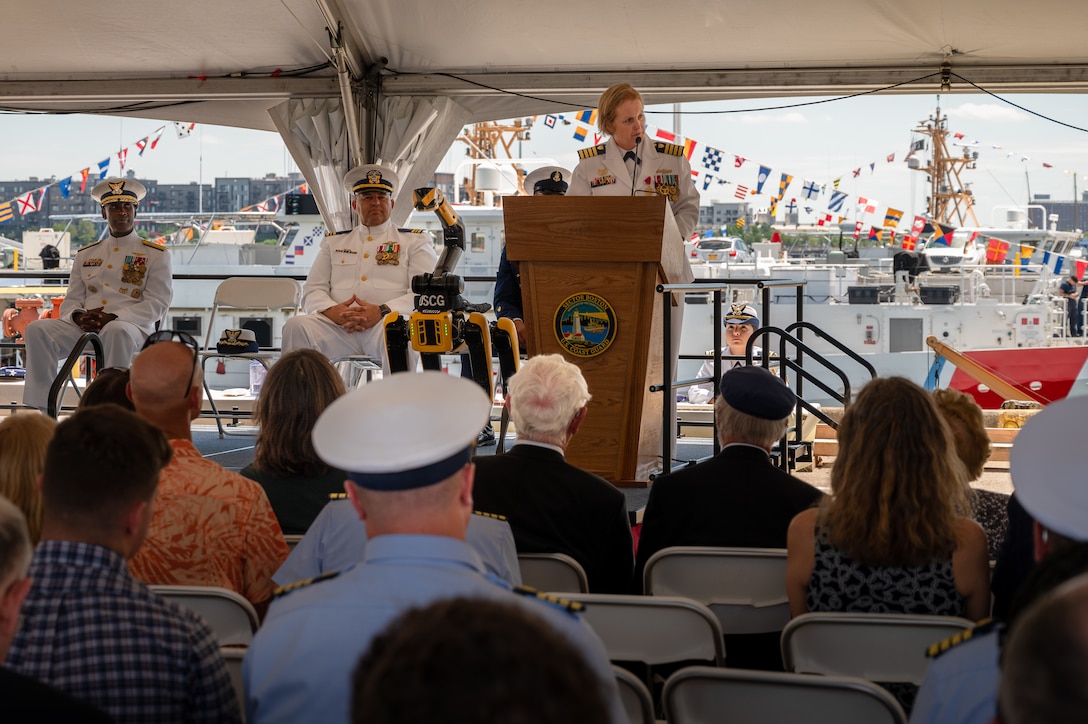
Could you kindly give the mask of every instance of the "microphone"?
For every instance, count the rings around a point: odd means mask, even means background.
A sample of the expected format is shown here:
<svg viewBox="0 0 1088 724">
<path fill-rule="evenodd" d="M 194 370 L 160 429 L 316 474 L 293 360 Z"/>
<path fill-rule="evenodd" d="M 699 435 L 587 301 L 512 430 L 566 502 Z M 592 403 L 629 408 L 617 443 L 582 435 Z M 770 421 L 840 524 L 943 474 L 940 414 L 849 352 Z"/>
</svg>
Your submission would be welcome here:
<svg viewBox="0 0 1088 724">
<path fill-rule="evenodd" d="M 635 184 L 641 162 L 640 153 L 640 148 L 642 141 L 642 135 L 636 136 L 635 157 L 633 167 L 631 182 L 631 196 L 635 196 Z"/>
</svg>

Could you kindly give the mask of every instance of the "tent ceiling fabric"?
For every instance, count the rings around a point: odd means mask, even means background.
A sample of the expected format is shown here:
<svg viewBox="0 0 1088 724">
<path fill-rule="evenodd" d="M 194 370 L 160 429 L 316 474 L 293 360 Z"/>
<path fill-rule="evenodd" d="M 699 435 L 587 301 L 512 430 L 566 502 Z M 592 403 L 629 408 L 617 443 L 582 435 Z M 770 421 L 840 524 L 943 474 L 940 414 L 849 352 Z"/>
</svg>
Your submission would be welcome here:
<svg viewBox="0 0 1088 724">
<path fill-rule="evenodd" d="M 579 108 L 594 104 L 598 92 L 618 78 L 628 79 L 654 102 L 703 99 L 840 93 L 856 88 L 875 88 L 935 73 L 948 55 L 954 72 L 985 87 L 1026 91 L 1083 91 L 1088 84 L 1088 48 L 1082 37 L 1083 0 L 914 0 L 840 0 L 833 4 L 785 0 L 773 5 L 676 0 L 664 6 L 655 0 L 553 0 L 547 3 L 500 3 L 489 0 L 368 0 L 282 0 L 264 3 L 193 0 L 183 5 L 151 5 L 138 12 L 114 3 L 61 0 L 10 0 L 5 3 L 5 53 L 0 69 L 0 104 L 9 109 L 68 112 L 98 109 L 115 114 L 164 117 L 272 129 L 266 110 L 288 98 L 337 96 L 332 67 L 297 78 L 291 72 L 328 63 L 328 19 L 342 23 L 345 41 L 362 68 L 381 57 L 389 59 L 385 95 L 455 96 L 472 121 L 511 117 L 568 103 Z M 518 99 L 440 74 L 457 74 L 498 89 L 517 90 L 545 100 Z M 935 78 L 906 91 L 934 93 Z M 967 89 L 954 79 L 953 92 Z"/>
</svg>

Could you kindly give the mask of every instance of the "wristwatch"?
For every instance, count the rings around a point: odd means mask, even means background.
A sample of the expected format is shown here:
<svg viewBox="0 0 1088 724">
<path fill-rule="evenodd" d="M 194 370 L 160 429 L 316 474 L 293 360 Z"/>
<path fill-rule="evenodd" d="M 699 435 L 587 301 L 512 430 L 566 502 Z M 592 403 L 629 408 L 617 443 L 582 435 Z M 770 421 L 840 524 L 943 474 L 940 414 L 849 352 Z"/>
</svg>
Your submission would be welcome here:
<svg viewBox="0 0 1088 724">
<path fill-rule="evenodd" d="M 379 310 L 383 318 L 391 312 L 391 310 L 389 306 L 385 304 L 380 304 Z"/>
</svg>

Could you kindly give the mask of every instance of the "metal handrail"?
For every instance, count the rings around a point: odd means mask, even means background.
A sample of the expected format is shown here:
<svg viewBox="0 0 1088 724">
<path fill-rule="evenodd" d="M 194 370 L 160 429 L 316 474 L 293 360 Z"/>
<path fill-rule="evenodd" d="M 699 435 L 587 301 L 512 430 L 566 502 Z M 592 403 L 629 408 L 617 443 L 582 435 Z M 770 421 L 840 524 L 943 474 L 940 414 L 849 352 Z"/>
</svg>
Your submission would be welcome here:
<svg viewBox="0 0 1088 724">
<path fill-rule="evenodd" d="M 47 407 L 47 414 L 54 419 L 58 417 L 59 407 L 59 399 L 65 385 L 71 380 L 74 389 L 79 393 L 72 377 L 72 371 L 78 361 L 83 355 L 88 344 L 92 347 L 94 353 L 96 370 L 102 368 L 104 357 L 103 345 L 100 336 L 93 332 L 85 332 L 80 337 L 52 383 L 49 392 Z"/>
</svg>

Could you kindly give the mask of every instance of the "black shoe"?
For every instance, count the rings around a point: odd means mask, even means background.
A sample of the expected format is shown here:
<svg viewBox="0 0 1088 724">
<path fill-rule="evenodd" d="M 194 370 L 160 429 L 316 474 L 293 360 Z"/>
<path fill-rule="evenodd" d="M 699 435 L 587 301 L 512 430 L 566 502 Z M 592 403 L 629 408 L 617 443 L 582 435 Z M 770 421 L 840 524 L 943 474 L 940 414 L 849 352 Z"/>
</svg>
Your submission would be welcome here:
<svg viewBox="0 0 1088 724">
<path fill-rule="evenodd" d="M 482 447 L 494 445 L 496 444 L 496 436 L 490 423 L 478 434 L 476 443 L 477 447 Z"/>
</svg>

